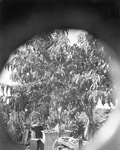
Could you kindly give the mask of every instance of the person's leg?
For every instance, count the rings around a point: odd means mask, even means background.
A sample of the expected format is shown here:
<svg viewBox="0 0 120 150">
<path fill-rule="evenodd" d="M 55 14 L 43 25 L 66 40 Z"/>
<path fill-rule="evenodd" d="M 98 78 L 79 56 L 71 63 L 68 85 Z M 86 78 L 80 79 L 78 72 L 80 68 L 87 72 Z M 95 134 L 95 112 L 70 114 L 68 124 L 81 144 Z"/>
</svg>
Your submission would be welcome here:
<svg viewBox="0 0 120 150">
<path fill-rule="evenodd" d="M 52 0 L 10 0 L 1 0 L 0 3 L 0 61 L 0 71 L 1 71 L 7 60 L 11 52 L 12 52 L 18 47 L 23 44 L 34 35 L 49 31 L 58 28 L 67 28 L 82 29 L 87 31 L 92 34 L 97 38 L 108 44 L 112 48 L 119 58 L 120 38 L 120 17 L 119 13 L 120 9 L 119 7 L 118 0 L 113 0 L 109 1 L 105 0 L 104 1 L 100 0 L 75 0 L 71 2 L 70 0 L 58 0 L 60 1 Z M 19 150 L 19 148 L 16 144 L 11 142 L 6 133 L 3 129 L 2 121 L 0 121 L 0 150 Z M 108 139 L 110 140 L 106 141 L 107 145 L 107 149 L 112 150 L 110 146 L 109 146 L 111 138 Z M 95 140 L 91 145 L 91 149 L 98 150 L 95 146 Z M 111 134 L 112 139 L 115 141 L 119 134 L 115 134 L 114 138 Z M 102 141 L 100 144 L 101 150 L 104 150 Z M 118 121 L 115 126 L 119 125 Z M 118 127 L 118 132 L 120 129 Z M 100 140 L 99 138 L 98 136 L 98 140 Z M 112 125 L 113 121 L 111 124 Z"/>
</svg>

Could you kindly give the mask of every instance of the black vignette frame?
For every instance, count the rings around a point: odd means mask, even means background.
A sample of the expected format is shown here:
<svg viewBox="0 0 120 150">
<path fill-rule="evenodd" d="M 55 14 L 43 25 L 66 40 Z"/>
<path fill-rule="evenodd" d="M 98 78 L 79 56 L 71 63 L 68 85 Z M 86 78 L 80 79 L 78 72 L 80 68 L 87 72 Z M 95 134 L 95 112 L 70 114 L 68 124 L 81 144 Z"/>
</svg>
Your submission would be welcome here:
<svg viewBox="0 0 120 150">
<path fill-rule="evenodd" d="M 0 0 L 0 71 L 1 71 L 7 60 L 9 56 L 13 51 L 32 37 L 40 34 L 44 32 L 48 32 L 54 29 L 82 29 L 87 31 L 95 37 L 100 40 L 106 43 L 113 51 L 116 55 L 116 59 L 119 63 L 120 56 L 119 52 L 120 46 L 120 1 L 118 0 L 58 0 Z M 99 136 L 90 143 L 89 147 L 86 147 L 85 150 L 119 150 L 119 143 L 120 135 L 117 133 L 120 133 L 120 119 L 115 120 L 116 115 L 119 115 L 119 106 L 113 114 L 109 123 L 111 125 L 109 130 L 113 130 L 112 126 L 113 122 L 116 123 L 114 127 L 114 132 L 109 135 L 106 139 L 102 140 L 103 135 L 99 134 Z M 0 122 L 0 150 L 19 150 L 24 149 L 15 143 L 13 143 L 4 130 L 2 121 L 2 117 L 0 117 L 1 121 Z M 107 123 L 104 132 L 108 125 Z"/>
</svg>

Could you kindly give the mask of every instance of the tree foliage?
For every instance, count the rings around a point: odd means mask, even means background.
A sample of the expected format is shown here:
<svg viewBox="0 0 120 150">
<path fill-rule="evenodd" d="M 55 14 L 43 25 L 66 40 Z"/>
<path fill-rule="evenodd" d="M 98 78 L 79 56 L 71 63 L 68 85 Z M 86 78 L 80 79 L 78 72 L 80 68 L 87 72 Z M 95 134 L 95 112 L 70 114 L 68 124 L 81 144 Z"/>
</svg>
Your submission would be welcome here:
<svg viewBox="0 0 120 150">
<path fill-rule="evenodd" d="M 99 41 L 95 39 L 87 33 L 80 33 L 78 36 L 78 43 L 71 46 L 70 41 L 67 36 L 67 33 L 61 30 L 56 30 L 48 34 L 39 37 L 37 36 L 31 40 L 26 44 L 17 50 L 12 56 L 11 60 L 6 64 L 6 68 L 12 71 L 11 80 L 19 83 L 19 86 L 7 86 L 1 85 L 1 89 L 2 88 L 7 90 L 10 89 L 10 97 L 2 95 L 1 99 L 3 100 L 5 107 L 9 107 L 7 111 L 8 118 L 10 119 L 10 113 L 14 111 L 18 113 L 22 112 L 26 113 L 25 114 L 24 122 L 28 121 L 30 124 L 39 122 L 44 123 L 48 123 L 50 127 L 58 123 L 58 119 L 56 115 L 60 114 L 59 113 L 59 108 L 61 108 L 61 122 L 66 124 L 66 128 L 70 128 L 74 122 L 79 124 L 79 120 L 76 116 L 80 116 L 81 113 L 84 112 L 92 125 L 94 131 L 93 111 L 99 99 L 101 100 L 103 105 L 106 103 L 110 105 L 112 101 L 113 103 L 111 82 L 109 76 L 109 59 L 111 58 L 104 55 L 104 48 Z M 9 99 L 9 103 L 5 103 L 5 99 Z"/>
</svg>

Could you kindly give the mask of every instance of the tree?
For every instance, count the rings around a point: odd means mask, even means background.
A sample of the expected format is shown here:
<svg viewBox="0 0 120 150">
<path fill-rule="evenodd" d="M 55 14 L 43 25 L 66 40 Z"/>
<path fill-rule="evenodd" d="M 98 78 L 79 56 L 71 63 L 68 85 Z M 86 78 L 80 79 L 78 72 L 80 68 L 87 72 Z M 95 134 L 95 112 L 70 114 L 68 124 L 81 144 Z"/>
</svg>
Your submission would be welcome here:
<svg viewBox="0 0 120 150">
<path fill-rule="evenodd" d="M 102 101 L 102 104 L 113 102 L 111 82 L 108 74 L 109 68 L 109 64 L 108 64 L 110 57 L 106 57 L 104 54 L 104 47 L 95 39 L 87 33 L 81 33 L 78 37 L 78 43 L 71 46 L 68 38 L 66 32 L 60 30 L 56 30 L 40 37 L 34 38 L 22 47 L 17 50 L 12 56 L 11 60 L 6 64 L 6 68 L 12 70 L 11 79 L 18 82 L 19 86 L 14 87 L 10 87 L 11 93 L 9 97 L 9 101 L 10 107 L 8 113 L 8 119 L 9 115 L 13 110 L 18 113 L 25 112 L 25 118 L 24 122 L 28 121 L 30 124 L 39 122 L 43 123 L 47 122 L 50 126 L 51 122 L 53 122 L 51 126 L 57 124 L 59 120 L 55 114 L 59 114 L 61 119 L 61 122 L 65 124 L 67 128 L 71 128 L 73 123 L 77 124 L 77 120 L 81 123 L 81 119 L 77 119 L 83 111 L 86 115 L 89 122 L 88 126 L 92 137 L 95 131 L 95 126 L 93 118 L 93 111 L 99 99 Z M 60 115 L 58 109 L 61 108 L 61 112 Z M 36 116 L 34 120 L 32 116 Z M 85 125 L 86 121 L 82 124 Z M 5 87 L 3 84 L 1 87 Z"/>
<path fill-rule="evenodd" d="M 39 122 L 44 123 L 47 118 L 49 114 L 49 110 L 51 98 L 51 95 L 50 95 L 53 90 L 55 85 L 60 84 L 56 81 L 54 84 L 53 78 L 55 80 L 53 77 L 53 73 L 57 68 L 59 56 L 59 51 L 54 51 L 53 47 L 57 49 L 67 46 L 67 42 L 68 40 L 63 31 L 56 30 L 53 34 L 49 33 L 48 35 L 44 35 L 40 37 L 36 37 L 30 41 L 20 49 L 19 49 L 13 54 L 11 59 L 9 63 L 6 66 L 7 69 L 11 69 L 12 73 L 10 78 L 14 81 L 16 81 L 21 85 L 15 87 L 11 86 L 11 88 L 9 85 L 11 91 L 11 95 L 9 97 L 9 103 L 10 107 L 8 116 L 10 112 L 14 110 L 19 113 L 22 111 L 26 112 L 25 113 L 25 118 L 24 123 L 26 120 L 30 120 L 30 123 L 35 123 Z M 8 86 L 4 85 L 1 85 L 1 88 L 7 87 L 8 90 Z M 36 114 L 36 118 L 38 119 L 35 119 L 35 113 Z M 3 96 L 0 98 L 4 99 Z M 56 62 L 53 61 L 56 60 Z M 5 102 L 4 105 L 5 107 Z"/>
<path fill-rule="evenodd" d="M 111 101 L 113 104 L 114 102 L 112 95 L 112 88 L 111 81 L 109 77 L 109 64 L 110 56 L 106 56 L 104 53 L 104 48 L 101 44 L 100 42 L 95 39 L 90 35 L 86 33 L 84 34 L 80 34 L 78 37 L 78 45 L 74 45 L 74 52 L 76 52 L 76 56 L 74 53 L 75 58 L 73 62 L 72 62 L 74 65 L 74 69 L 76 66 L 76 70 L 73 73 L 72 84 L 75 88 L 74 89 L 74 97 L 77 97 L 77 106 L 82 106 L 84 112 L 87 114 L 89 122 L 88 126 L 91 133 L 91 136 L 93 136 L 96 129 L 94 124 L 93 117 L 93 111 L 99 99 L 101 100 L 103 105 L 106 103 L 110 106 Z"/>
</svg>

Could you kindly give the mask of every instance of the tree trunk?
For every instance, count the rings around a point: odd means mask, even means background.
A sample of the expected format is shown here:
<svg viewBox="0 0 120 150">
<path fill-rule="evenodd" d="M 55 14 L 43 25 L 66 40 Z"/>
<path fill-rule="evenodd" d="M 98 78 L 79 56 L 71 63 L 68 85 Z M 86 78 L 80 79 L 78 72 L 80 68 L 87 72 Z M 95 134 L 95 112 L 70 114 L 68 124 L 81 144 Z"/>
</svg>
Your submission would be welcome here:
<svg viewBox="0 0 120 150">
<path fill-rule="evenodd" d="M 93 138 L 95 132 L 96 130 L 94 125 L 94 121 L 93 121 L 93 108 L 91 106 L 88 105 L 88 107 L 86 111 L 86 114 L 87 114 L 89 120 L 88 120 L 88 123 L 87 126 L 86 125 L 85 132 L 84 133 L 85 133 L 84 138 L 85 140 L 90 140 L 91 138 Z M 85 132 L 86 132 L 86 133 Z"/>
</svg>

